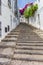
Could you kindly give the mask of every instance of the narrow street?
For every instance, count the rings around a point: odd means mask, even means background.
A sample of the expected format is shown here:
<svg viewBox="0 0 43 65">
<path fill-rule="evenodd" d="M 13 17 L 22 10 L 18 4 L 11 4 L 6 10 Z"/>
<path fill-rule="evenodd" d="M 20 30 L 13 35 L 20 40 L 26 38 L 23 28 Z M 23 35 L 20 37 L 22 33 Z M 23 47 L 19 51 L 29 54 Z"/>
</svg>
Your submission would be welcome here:
<svg viewBox="0 0 43 65">
<path fill-rule="evenodd" d="M 22 23 L 20 23 L 18 27 L 10 32 L 2 41 L 1 43 L 0 41 L 0 65 L 43 65 L 43 31 L 40 30 L 29 25 Z"/>
</svg>

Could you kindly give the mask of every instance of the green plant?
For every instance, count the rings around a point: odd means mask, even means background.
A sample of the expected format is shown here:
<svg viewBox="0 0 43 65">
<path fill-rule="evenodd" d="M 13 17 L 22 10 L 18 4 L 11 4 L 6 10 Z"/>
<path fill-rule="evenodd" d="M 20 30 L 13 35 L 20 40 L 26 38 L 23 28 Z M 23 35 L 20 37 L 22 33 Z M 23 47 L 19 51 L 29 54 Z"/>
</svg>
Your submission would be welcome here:
<svg viewBox="0 0 43 65">
<path fill-rule="evenodd" d="M 29 17 L 33 16 L 32 15 L 32 9 L 30 7 L 28 13 Z"/>
<path fill-rule="evenodd" d="M 32 11 L 32 15 L 33 14 L 35 13 L 35 9 L 33 4 L 31 7 Z"/>
<path fill-rule="evenodd" d="M 33 5 L 31 6 L 32 12 L 33 16 L 36 10 L 37 12 L 38 6 L 38 4 Z"/>
<path fill-rule="evenodd" d="M 31 8 L 27 8 L 24 12 L 25 19 L 26 18 L 28 18 L 32 16 L 32 9 Z"/>
<path fill-rule="evenodd" d="M 24 17 L 27 18 L 29 18 L 28 11 L 28 9 L 25 9 L 24 13 Z"/>
<path fill-rule="evenodd" d="M 38 8 L 38 4 L 35 4 L 34 8 L 35 10 L 36 12 Z"/>
<path fill-rule="evenodd" d="M 24 12 L 25 19 L 26 18 L 28 18 L 34 15 L 35 11 L 37 11 L 38 7 L 38 4 L 34 4 L 36 5 L 32 5 L 30 8 L 26 8 Z"/>
</svg>

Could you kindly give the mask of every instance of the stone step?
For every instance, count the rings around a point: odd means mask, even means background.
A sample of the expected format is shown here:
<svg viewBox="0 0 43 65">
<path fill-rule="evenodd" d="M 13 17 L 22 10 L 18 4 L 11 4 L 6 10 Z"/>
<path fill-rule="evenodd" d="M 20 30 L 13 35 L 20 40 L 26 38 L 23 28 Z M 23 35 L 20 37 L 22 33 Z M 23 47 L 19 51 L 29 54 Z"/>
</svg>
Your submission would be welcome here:
<svg viewBox="0 0 43 65">
<path fill-rule="evenodd" d="M 7 35 L 7 37 L 18 37 L 18 35 Z"/>
<path fill-rule="evenodd" d="M 34 55 L 43 55 L 43 50 L 26 50 L 22 49 L 24 50 L 19 49 L 15 49 L 14 52 L 14 54 L 25 54 L 29 55 L 27 54 Z"/>
<path fill-rule="evenodd" d="M 31 34 L 29 35 L 33 34 L 33 35 L 37 33 L 31 32 L 31 31 L 27 33 L 28 32 L 22 31 L 21 32 L 22 35 L 23 33 L 26 34 Z"/>
<path fill-rule="evenodd" d="M 9 42 L 4 45 L 9 45 L 7 46 L 11 45 L 9 46 L 15 46 L 16 44 L 16 42 Z"/>
<path fill-rule="evenodd" d="M 25 33 L 23 32 L 28 33 L 33 33 L 31 32 L 36 33 L 43 33 L 42 31 L 38 31 L 34 30 L 33 31 L 30 29 L 28 30 L 24 29 L 26 30 L 21 30 L 21 32 Z"/>
<path fill-rule="evenodd" d="M 0 65 L 10 65 L 11 59 L 4 58 L 0 58 Z"/>
<path fill-rule="evenodd" d="M 43 36 L 43 32 L 37 32 L 37 34 L 42 34 Z"/>
<path fill-rule="evenodd" d="M 6 47 L 10 48 L 11 47 L 12 48 L 16 46 L 16 42 L 7 42 L 3 45 L 0 45 L 0 49 L 2 46 L 2 48 L 5 47 L 8 48 Z"/>
<path fill-rule="evenodd" d="M 43 30 L 35 29 L 32 30 L 38 32 L 43 32 Z"/>
<path fill-rule="evenodd" d="M 43 40 L 42 36 L 40 39 L 40 37 L 30 36 L 28 37 L 18 37 L 18 41 L 43 41 Z"/>
<path fill-rule="evenodd" d="M 0 53 L 0 58 L 12 58 L 14 52 L 13 48 L 3 48 L 3 49 Z"/>
<path fill-rule="evenodd" d="M 17 43 L 18 46 L 43 46 L 43 43 Z"/>
<path fill-rule="evenodd" d="M 0 45 L 0 48 L 4 48 L 2 49 L 7 48 L 15 48 L 16 44 L 15 45 L 11 45 L 7 44 L 9 45 L 5 44 L 7 45 Z"/>
<path fill-rule="evenodd" d="M 18 31 L 14 30 L 16 31 L 12 31 L 9 33 L 20 33 L 20 31 Z"/>
<path fill-rule="evenodd" d="M 4 38 L 18 38 L 18 36 L 11 36 L 9 35 Z"/>
<path fill-rule="evenodd" d="M 43 36 L 43 33 L 37 33 L 39 32 L 35 33 L 40 36 Z"/>
<path fill-rule="evenodd" d="M 43 51 L 43 46 L 16 46 L 17 50 L 18 48 L 21 49 L 42 49 Z"/>
<path fill-rule="evenodd" d="M 21 34 L 19 38 L 27 38 L 28 39 L 30 37 L 37 37 L 38 38 L 39 37 L 40 39 L 41 34 L 40 36 L 36 35 L 24 35 L 22 36 Z M 42 37 L 43 37 L 43 36 L 42 35 Z"/>
<path fill-rule="evenodd" d="M 13 59 L 16 60 L 28 61 L 32 61 L 43 62 L 43 55 L 33 55 L 27 54 L 29 55 L 25 54 L 14 54 L 14 55 Z"/>
<path fill-rule="evenodd" d="M 20 30 L 22 29 L 18 28 L 11 31 L 12 32 L 17 32 L 22 31 Z"/>
<path fill-rule="evenodd" d="M 36 32 L 32 31 L 34 32 L 30 31 L 30 32 L 21 31 L 21 34 L 24 34 L 22 33 L 27 34 L 42 34 L 43 36 L 43 32 Z"/>
<path fill-rule="evenodd" d="M 25 37 L 29 36 L 27 37 L 32 36 L 38 37 L 38 35 L 36 34 L 29 34 L 27 35 L 23 35 Z M 20 37 L 23 37 L 21 35 L 23 34 L 21 34 Z M 25 34 L 25 33 L 24 32 L 24 34 Z M 40 36 L 41 36 L 41 35 L 40 34 Z"/>
<path fill-rule="evenodd" d="M 40 36 L 38 35 L 43 35 L 43 34 L 36 33 L 32 32 L 33 33 L 29 32 L 29 33 L 24 32 L 20 32 L 21 35 L 24 34 L 24 36 L 29 35 L 27 36 L 31 35 Z"/>
<path fill-rule="evenodd" d="M 0 45 L 0 49 L 3 48 L 15 48 L 16 44 L 16 42 L 1 42 Z"/>
<path fill-rule="evenodd" d="M 39 32 L 43 32 L 43 31 L 38 29 L 34 29 L 33 31 Z"/>
<path fill-rule="evenodd" d="M 0 54 L 0 58 L 3 58 L 12 59 L 12 55 Z"/>
<path fill-rule="evenodd" d="M 18 40 L 11 40 L 7 39 L 9 40 L 2 40 L 2 42 L 16 42 Z"/>
<path fill-rule="evenodd" d="M 29 42 L 27 43 L 32 42 L 30 43 L 34 42 L 33 43 L 35 42 L 36 43 L 40 42 L 38 43 L 43 42 L 43 39 L 39 39 L 33 38 L 35 39 L 18 39 L 18 42 L 21 43 L 25 43 Z"/>
<path fill-rule="evenodd" d="M 17 43 L 43 43 L 43 41 L 39 41 L 41 40 L 37 41 L 22 41 L 18 40 Z"/>
<path fill-rule="evenodd" d="M 39 39 L 43 39 L 43 36 L 39 35 L 41 36 L 33 35 L 22 35 L 24 36 L 20 35 L 18 38 L 22 40 L 23 39 L 34 39 L 32 40 L 37 39 L 38 40 Z"/>
<path fill-rule="evenodd" d="M 20 32 L 11 32 L 8 34 L 20 34 Z"/>
<path fill-rule="evenodd" d="M 7 35 L 19 35 L 19 33 L 10 33 Z"/>
<path fill-rule="evenodd" d="M 30 46 L 32 47 L 28 46 L 30 47 L 25 47 L 21 46 L 23 47 L 16 46 L 16 49 L 20 49 L 23 50 L 21 49 L 26 50 L 43 50 L 43 47 L 39 47 L 37 46 L 38 47 Z"/>
<path fill-rule="evenodd" d="M 31 30 L 35 32 L 35 31 L 38 32 L 43 32 L 42 30 L 32 28 L 34 29 L 31 29 L 30 27 Z"/>
<path fill-rule="evenodd" d="M 17 40 L 17 38 L 11 38 L 13 37 L 9 38 L 5 38 L 2 40 Z"/>
<path fill-rule="evenodd" d="M 18 30 L 13 30 L 10 32 L 21 32 Z"/>
</svg>

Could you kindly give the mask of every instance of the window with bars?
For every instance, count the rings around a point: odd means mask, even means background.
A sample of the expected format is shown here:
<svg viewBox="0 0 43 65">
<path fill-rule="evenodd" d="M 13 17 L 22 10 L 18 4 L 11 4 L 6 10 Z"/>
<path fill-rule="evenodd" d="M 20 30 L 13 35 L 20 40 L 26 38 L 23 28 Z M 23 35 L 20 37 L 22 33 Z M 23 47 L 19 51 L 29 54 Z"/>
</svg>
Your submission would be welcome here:
<svg viewBox="0 0 43 65">
<path fill-rule="evenodd" d="M 8 0 L 8 5 L 10 9 L 11 7 L 11 0 Z"/>
<path fill-rule="evenodd" d="M 1 13 L 1 0 L 0 1 L 0 15 Z"/>
<path fill-rule="evenodd" d="M 1 36 L 1 21 L 0 23 L 0 38 Z"/>
</svg>

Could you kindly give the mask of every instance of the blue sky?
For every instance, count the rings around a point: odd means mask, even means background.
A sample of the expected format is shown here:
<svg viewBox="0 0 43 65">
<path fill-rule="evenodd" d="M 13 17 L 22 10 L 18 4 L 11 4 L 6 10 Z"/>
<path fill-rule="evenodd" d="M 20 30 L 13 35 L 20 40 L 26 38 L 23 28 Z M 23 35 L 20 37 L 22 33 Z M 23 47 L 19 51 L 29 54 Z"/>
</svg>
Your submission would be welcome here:
<svg viewBox="0 0 43 65">
<path fill-rule="evenodd" d="M 35 1 L 36 0 L 18 0 L 18 6 L 19 8 L 23 8 L 27 3 L 31 3 Z"/>
</svg>

